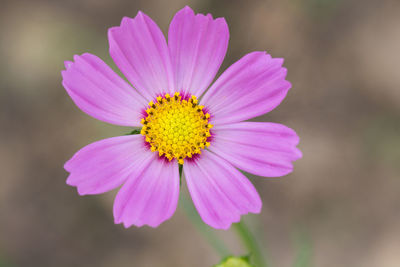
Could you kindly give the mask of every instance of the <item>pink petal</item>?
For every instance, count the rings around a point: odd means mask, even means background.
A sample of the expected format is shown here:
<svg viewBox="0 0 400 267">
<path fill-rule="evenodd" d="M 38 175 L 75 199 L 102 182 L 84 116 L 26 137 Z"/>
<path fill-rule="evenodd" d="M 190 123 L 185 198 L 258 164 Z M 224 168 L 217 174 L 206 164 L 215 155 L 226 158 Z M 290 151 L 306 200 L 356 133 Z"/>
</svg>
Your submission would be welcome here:
<svg viewBox="0 0 400 267">
<path fill-rule="evenodd" d="M 164 93 L 174 93 L 174 84 L 171 64 L 169 52 L 165 38 L 158 27 L 148 16 L 140 11 L 134 19 L 126 17 L 122 18 L 121 26 L 110 28 L 108 33 L 110 49 L 110 54 L 121 71 L 140 93 L 146 98 L 148 102 L 153 100 L 158 95 Z"/>
<path fill-rule="evenodd" d="M 202 14 L 195 15 L 193 11 L 190 7 L 186 6 L 175 15 L 170 25 L 168 36 L 168 44 L 175 76 L 176 90 L 186 92 L 195 95 L 199 97 L 209 85 L 215 76 L 225 56 L 228 47 L 229 33 L 228 27 L 224 18 L 213 19 L 210 13 L 206 16 Z"/>
<path fill-rule="evenodd" d="M 238 168 L 250 173 L 257 175 L 271 177 L 276 177 L 285 175 L 291 172 L 293 168 L 292 162 L 302 157 L 300 150 L 296 148 L 299 138 L 293 130 L 281 124 L 260 122 L 240 122 L 242 123 L 228 124 L 213 128 L 214 138 L 209 148 L 213 152 L 227 160 Z"/>
<path fill-rule="evenodd" d="M 143 136 L 137 135 L 115 137 L 95 142 L 79 150 L 63 167 L 70 173 L 66 183 L 72 186 L 76 186 L 80 195 L 91 194 L 99 194 L 113 189 L 119 186 L 126 181 L 128 176 L 138 172 L 149 164 L 153 154 L 149 149 L 145 147 Z"/>
<path fill-rule="evenodd" d="M 263 52 L 253 52 L 245 56 L 226 70 L 211 87 L 206 93 L 201 101 L 209 110 L 212 116 L 211 123 L 216 124 L 223 124 L 242 121 L 261 115 L 270 111 L 280 104 L 291 86 L 289 82 L 285 80 L 286 74 L 286 69 L 281 67 L 284 59 L 272 59 L 271 56 Z"/>
<path fill-rule="evenodd" d="M 262 204 L 259 196 L 256 190 L 249 180 L 241 173 L 225 160 L 209 151 L 204 150 L 200 157 L 193 161 L 187 161 L 183 166 L 188 188 L 195 206 L 204 222 L 213 227 L 219 229 L 228 229 L 231 224 L 240 220 L 240 216 L 249 212 L 256 213 L 260 212 Z"/>
<path fill-rule="evenodd" d="M 170 218 L 176 209 L 179 193 L 179 176 L 178 165 L 176 161 L 170 162 L 158 158 L 157 154 L 153 152 L 153 159 L 149 166 L 140 173 L 136 173 L 130 176 L 128 181 L 121 189 L 117 195 L 114 204 L 114 213 L 115 223 L 123 223 L 125 227 L 129 227 L 134 224 L 139 227 L 147 224 L 152 227 L 156 227 L 164 221 Z"/>
<path fill-rule="evenodd" d="M 66 70 L 62 71 L 63 81 L 63 85 L 70 96 L 79 108 L 88 114 L 100 120 L 114 124 L 126 126 L 140 126 L 141 109 L 147 105 L 145 99 L 138 94 L 133 88 L 114 72 L 100 59 L 93 55 L 87 53 L 80 56 L 74 56 L 75 62 L 65 61 Z"/>
</svg>

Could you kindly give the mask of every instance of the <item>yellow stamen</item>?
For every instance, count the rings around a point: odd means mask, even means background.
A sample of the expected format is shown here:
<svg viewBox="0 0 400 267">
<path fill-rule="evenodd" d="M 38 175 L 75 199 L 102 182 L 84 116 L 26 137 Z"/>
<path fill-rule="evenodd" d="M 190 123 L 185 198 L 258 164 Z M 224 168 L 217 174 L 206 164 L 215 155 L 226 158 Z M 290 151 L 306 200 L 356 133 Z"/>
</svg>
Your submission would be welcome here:
<svg viewBox="0 0 400 267">
<path fill-rule="evenodd" d="M 204 106 L 199 106 L 196 96 L 192 96 L 187 100 L 182 100 L 180 93 L 176 92 L 172 98 L 168 93 L 165 96 L 156 98 L 157 102 L 155 105 L 152 100 L 149 104 L 149 108 L 146 110 L 147 116 L 140 121 L 144 125 L 140 133 L 145 136 L 149 144 L 152 152 L 158 151 L 160 157 L 164 155 L 169 160 L 176 158 L 179 164 L 183 164 L 186 157 L 192 158 L 193 154 L 201 154 L 201 150 L 210 145 L 207 139 L 211 136 L 210 129 L 212 126 L 209 122 L 210 114 L 203 112 Z"/>
</svg>

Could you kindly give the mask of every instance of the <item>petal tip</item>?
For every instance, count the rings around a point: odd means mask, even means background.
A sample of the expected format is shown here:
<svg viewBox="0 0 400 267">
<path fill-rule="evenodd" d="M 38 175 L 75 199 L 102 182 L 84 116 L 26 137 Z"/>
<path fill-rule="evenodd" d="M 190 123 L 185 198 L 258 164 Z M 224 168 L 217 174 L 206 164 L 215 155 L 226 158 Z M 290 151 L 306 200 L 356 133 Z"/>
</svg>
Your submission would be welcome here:
<svg viewBox="0 0 400 267">
<path fill-rule="evenodd" d="M 296 147 L 295 149 L 296 159 L 294 160 L 298 160 L 302 158 L 303 158 L 303 154 L 301 150 L 300 149 Z"/>
<path fill-rule="evenodd" d="M 228 25 L 226 19 L 223 17 L 217 17 L 219 18 L 215 18 L 215 21 L 221 24 L 222 25 L 227 27 L 228 29 Z M 211 18 L 212 19 L 213 19 L 212 15 Z"/>
<path fill-rule="evenodd" d="M 83 189 L 81 188 L 83 187 L 77 186 L 77 191 L 80 196 L 84 196 L 88 194 L 88 192 L 87 192 Z"/>
<path fill-rule="evenodd" d="M 292 86 L 291 82 L 290 82 L 286 80 L 285 79 L 287 90 L 288 90 L 292 88 Z"/>
<path fill-rule="evenodd" d="M 121 216 L 117 210 L 116 209 L 114 204 L 113 214 L 114 216 L 114 224 L 121 224 L 122 222 Z"/>
<path fill-rule="evenodd" d="M 70 177 L 72 176 L 69 176 L 66 180 L 66 184 L 70 186 L 75 186 Z"/>
<path fill-rule="evenodd" d="M 66 171 L 70 173 L 71 171 L 71 162 L 70 164 L 71 159 L 66 162 L 65 163 L 63 167 Z"/>
<path fill-rule="evenodd" d="M 73 62 L 71 61 L 64 61 L 64 65 L 66 70 L 68 70 L 73 64 Z"/>
<path fill-rule="evenodd" d="M 123 16 L 123 18 L 121 20 L 120 26 L 122 26 L 129 22 L 130 21 L 134 20 L 133 19 L 133 18 L 127 16 Z M 135 17 L 141 14 L 140 10 Z M 116 28 L 115 26 L 114 28 Z M 112 29 L 111 27 L 110 29 Z"/>
<path fill-rule="evenodd" d="M 81 56 L 82 55 L 76 54 L 73 56 L 74 61 L 76 62 L 80 60 Z"/>
<path fill-rule="evenodd" d="M 67 73 L 67 70 L 62 70 L 61 72 L 62 80 L 63 78 L 62 85 L 65 87 L 64 81 L 66 73 Z"/>
<path fill-rule="evenodd" d="M 133 224 L 132 223 L 128 223 L 124 221 L 123 223 L 122 221 L 123 226 L 125 229 L 130 228 Z"/>
<path fill-rule="evenodd" d="M 134 20 L 139 19 L 146 21 L 149 17 L 143 12 L 139 10 L 137 14 L 134 19 Z"/>
<path fill-rule="evenodd" d="M 194 13 L 193 9 L 189 6 L 187 5 L 185 5 L 185 7 L 181 9 L 181 11 L 190 12 L 190 13 Z"/>
</svg>

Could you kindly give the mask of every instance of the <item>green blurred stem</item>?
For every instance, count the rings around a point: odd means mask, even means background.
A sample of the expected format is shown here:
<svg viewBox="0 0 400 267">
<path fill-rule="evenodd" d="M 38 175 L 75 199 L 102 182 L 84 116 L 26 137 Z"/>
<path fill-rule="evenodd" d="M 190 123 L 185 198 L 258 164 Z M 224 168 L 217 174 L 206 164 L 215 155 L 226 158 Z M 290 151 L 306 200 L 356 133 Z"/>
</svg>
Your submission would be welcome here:
<svg viewBox="0 0 400 267">
<path fill-rule="evenodd" d="M 223 259 L 225 257 L 231 254 L 225 245 L 215 234 L 210 231 L 208 226 L 204 223 L 198 214 L 190 200 L 189 200 L 185 194 L 181 194 L 180 198 L 181 206 L 188 217 L 197 228 L 201 234 L 205 237 L 210 244 Z M 180 178 L 182 181 L 182 165 L 179 165 L 179 170 Z"/>
<path fill-rule="evenodd" d="M 213 233 L 208 229 L 208 227 L 201 219 L 194 208 L 190 200 L 188 200 L 187 196 L 183 194 L 181 194 L 181 198 L 180 196 L 182 206 L 184 211 L 189 218 L 197 228 L 201 234 L 205 237 L 210 244 L 222 258 L 226 257 L 231 254 L 223 242 Z"/>
<path fill-rule="evenodd" d="M 268 265 L 264 257 L 261 249 L 255 237 L 251 232 L 248 226 L 244 223 L 243 218 L 240 222 L 233 224 L 234 228 L 241 239 L 244 245 L 247 249 L 251 255 L 250 256 L 253 260 L 256 267 L 267 267 Z"/>
<path fill-rule="evenodd" d="M 296 267 L 311 267 L 312 265 L 312 246 L 311 242 L 307 233 L 303 231 L 297 233 L 296 244 L 297 242 L 297 254 L 296 259 L 293 266 Z"/>
</svg>

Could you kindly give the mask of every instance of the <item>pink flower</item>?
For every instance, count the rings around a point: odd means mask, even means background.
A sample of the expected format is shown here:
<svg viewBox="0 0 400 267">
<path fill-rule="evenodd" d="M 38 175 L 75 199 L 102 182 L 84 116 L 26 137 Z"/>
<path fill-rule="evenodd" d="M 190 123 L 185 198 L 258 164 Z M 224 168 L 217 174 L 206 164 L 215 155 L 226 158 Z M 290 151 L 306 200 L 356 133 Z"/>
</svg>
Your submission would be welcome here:
<svg viewBox="0 0 400 267">
<path fill-rule="evenodd" d="M 123 223 L 125 227 L 147 225 L 155 227 L 172 216 L 177 206 L 179 193 L 179 163 L 183 165 L 183 170 L 192 199 L 203 221 L 214 228 L 227 229 L 234 222 L 238 222 L 242 214 L 260 212 L 262 204 L 258 193 L 250 182 L 237 168 L 261 176 L 276 177 L 290 173 L 293 167 L 291 162 L 301 158 L 301 152 L 296 148 L 299 138 L 293 130 L 280 124 L 244 121 L 271 111 L 284 99 L 291 85 L 286 79 L 286 69 L 282 67 L 283 59 L 273 58 L 264 52 L 254 52 L 246 55 L 231 66 L 210 86 L 226 54 L 229 36 L 228 26 L 223 18 L 214 19 L 211 15 L 195 14 L 189 7 L 185 7 L 175 15 L 169 27 L 168 44 L 160 29 L 149 17 L 141 12 L 134 18 L 123 18 L 120 26 L 108 30 L 111 57 L 130 83 L 126 82 L 109 68 L 100 58 L 88 53 L 74 56 L 74 62 L 65 61 L 66 70 L 62 71 L 63 85 L 75 104 L 86 113 L 100 120 L 117 125 L 141 128 L 141 134 L 115 137 L 93 143 L 79 150 L 64 166 L 70 174 L 66 183 L 76 187 L 80 195 L 104 193 L 122 185 L 115 199 L 114 208 L 115 223 Z"/>
</svg>

